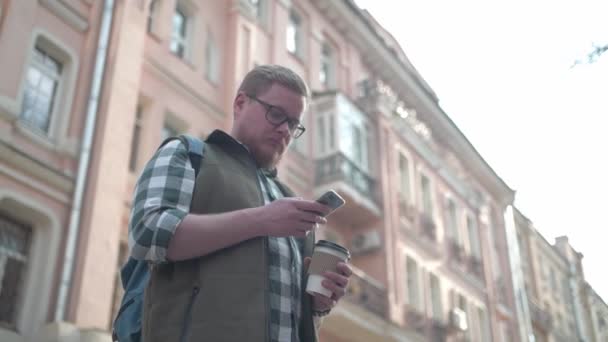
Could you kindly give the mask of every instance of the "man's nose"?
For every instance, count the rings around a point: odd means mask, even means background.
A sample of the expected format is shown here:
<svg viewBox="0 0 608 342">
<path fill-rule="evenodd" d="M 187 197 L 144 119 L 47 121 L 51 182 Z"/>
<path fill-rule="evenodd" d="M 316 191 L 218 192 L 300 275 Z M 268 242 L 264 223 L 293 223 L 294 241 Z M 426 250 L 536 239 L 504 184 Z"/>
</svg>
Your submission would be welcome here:
<svg viewBox="0 0 608 342">
<path fill-rule="evenodd" d="M 277 126 L 277 130 L 278 130 L 282 133 L 286 135 L 290 135 L 289 124 L 289 122 L 288 121 L 284 121 L 284 122 Z"/>
</svg>

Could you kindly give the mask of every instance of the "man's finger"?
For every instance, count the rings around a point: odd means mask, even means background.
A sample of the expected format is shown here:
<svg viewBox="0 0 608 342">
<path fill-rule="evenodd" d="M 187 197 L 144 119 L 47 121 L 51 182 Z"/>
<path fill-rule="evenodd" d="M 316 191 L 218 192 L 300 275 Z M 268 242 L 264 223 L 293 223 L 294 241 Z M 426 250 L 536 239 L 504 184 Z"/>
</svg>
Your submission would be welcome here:
<svg viewBox="0 0 608 342">
<path fill-rule="evenodd" d="M 353 273 L 352 270 L 349 265 L 343 262 L 339 262 L 336 267 L 337 269 L 343 276 L 348 277 L 352 276 Z"/>
</svg>

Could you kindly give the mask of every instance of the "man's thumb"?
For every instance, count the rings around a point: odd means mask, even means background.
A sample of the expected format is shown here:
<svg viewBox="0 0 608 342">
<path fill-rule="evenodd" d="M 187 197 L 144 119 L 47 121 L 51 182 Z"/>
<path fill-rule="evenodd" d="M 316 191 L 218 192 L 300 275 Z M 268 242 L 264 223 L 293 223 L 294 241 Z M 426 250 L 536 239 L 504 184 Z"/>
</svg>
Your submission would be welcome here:
<svg viewBox="0 0 608 342">
<path fill-rule="evenodd" d="M 312 257 L 305 257 L 303 261 L 304 270 L 306 270 L 307 272 L 309 265 L 310 267 L 311 258 Z"/>
</svg>

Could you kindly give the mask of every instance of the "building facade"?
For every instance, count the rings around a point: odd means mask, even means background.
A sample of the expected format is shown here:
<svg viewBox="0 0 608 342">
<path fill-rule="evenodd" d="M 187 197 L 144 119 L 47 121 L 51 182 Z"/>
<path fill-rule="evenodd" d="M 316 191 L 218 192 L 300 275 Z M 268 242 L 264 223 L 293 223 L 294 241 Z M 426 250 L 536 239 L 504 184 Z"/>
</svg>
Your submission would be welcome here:
<svg viewBox="0 0 608 342">
<path fill-rule="evenodd" d="M 535 228 L 531 221 L 517 209 L 513 212 L 521 261 L 520 265 L 524 280 L 527 304 L 535 342 L 570 341 L 601 342 L 606 340 L 606 333 L 607 305 L 585 280 L 582 264 L 583 255 L 575 250 L 569 243 L 568 238 L 564 236 L 556 238 L 555 244 L 549 243 Z"/>
<path fill-rule="evenodd" d="M 413 66 L 392 36 L 350 0 L 253 0 L 29 1 L 7 0 L 0 3 L 0 178 L 1 280 L 0 340 L 13 342 L 46 341 L 106 341 L 121 293 L 118 271 L 127 254 L 127 227 L 133 187 L 140 171 L 163 139 L 182 132 L 203 138 L 215 128 L 230 130 L 232 99 L 241 79 L 253 66 L 270 63 L 287 65 L 305 78 L 313 92 L 310 109 L 303 121 L 308 133 L 293 143 L 279 170 L 281 177 L 303 197 L 312 198 L 333 187 L 347 199 L 347 206 L 333 214 L 319 237 L 339 242 L 352 249 L 354 274 L 346 297 L 323 322 L 321 341 L 520 341 L 503 211 L 513 202 L 514 192 L 492 170 L 438 104 L 438 98 Z M 568 264 L 549 254 L 555 272 L 567 272 Z M 571 322 L 562 309 L 565 324 Z"/>
</svg>

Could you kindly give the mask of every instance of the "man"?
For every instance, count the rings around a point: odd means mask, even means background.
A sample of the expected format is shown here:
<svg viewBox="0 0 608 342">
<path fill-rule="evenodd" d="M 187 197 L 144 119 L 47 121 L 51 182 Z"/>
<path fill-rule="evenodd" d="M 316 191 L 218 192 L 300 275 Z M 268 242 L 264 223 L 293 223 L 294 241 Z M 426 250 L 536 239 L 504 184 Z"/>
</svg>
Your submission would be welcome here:
<svg viewBox="0 0 608 342">
<path fill-rule="evenodd" d="M 148 163 L 138 181 L 129 227 L 131 254 L 134 258 L 152 262 L 151 275 L 145 295 L 142 325 L 143 340 L 147 342 L 166 341 L 316 341 L 321 316 L 326 315 L 343 295 L 352 272 L 348 265 L 340 262 L 336 272 L 327 272 L 324 286 L 334 293 L 330 298 L 319 295 L 311 296 L 305 292 L 305 270 L 310 261 L 316 227 L 326 223 L 325 216 L 331 209 L 317 202 L 293 197 L 291 191 L 276 179 L 276 168 L 292 139 L 300 136 L 305 130 L 300 121 L 307 104 L 308 90 L 303 80 L 291 70 L 280 66 L 258 66 L 248 73 L 240 87 L 233 102 L 234 120 L 230 135 L 216 129 L 207 139 L 201 169 L 195 181 L 185 145 L 179 140 L 172 140 L 160 149 Z"/>
</svg>

